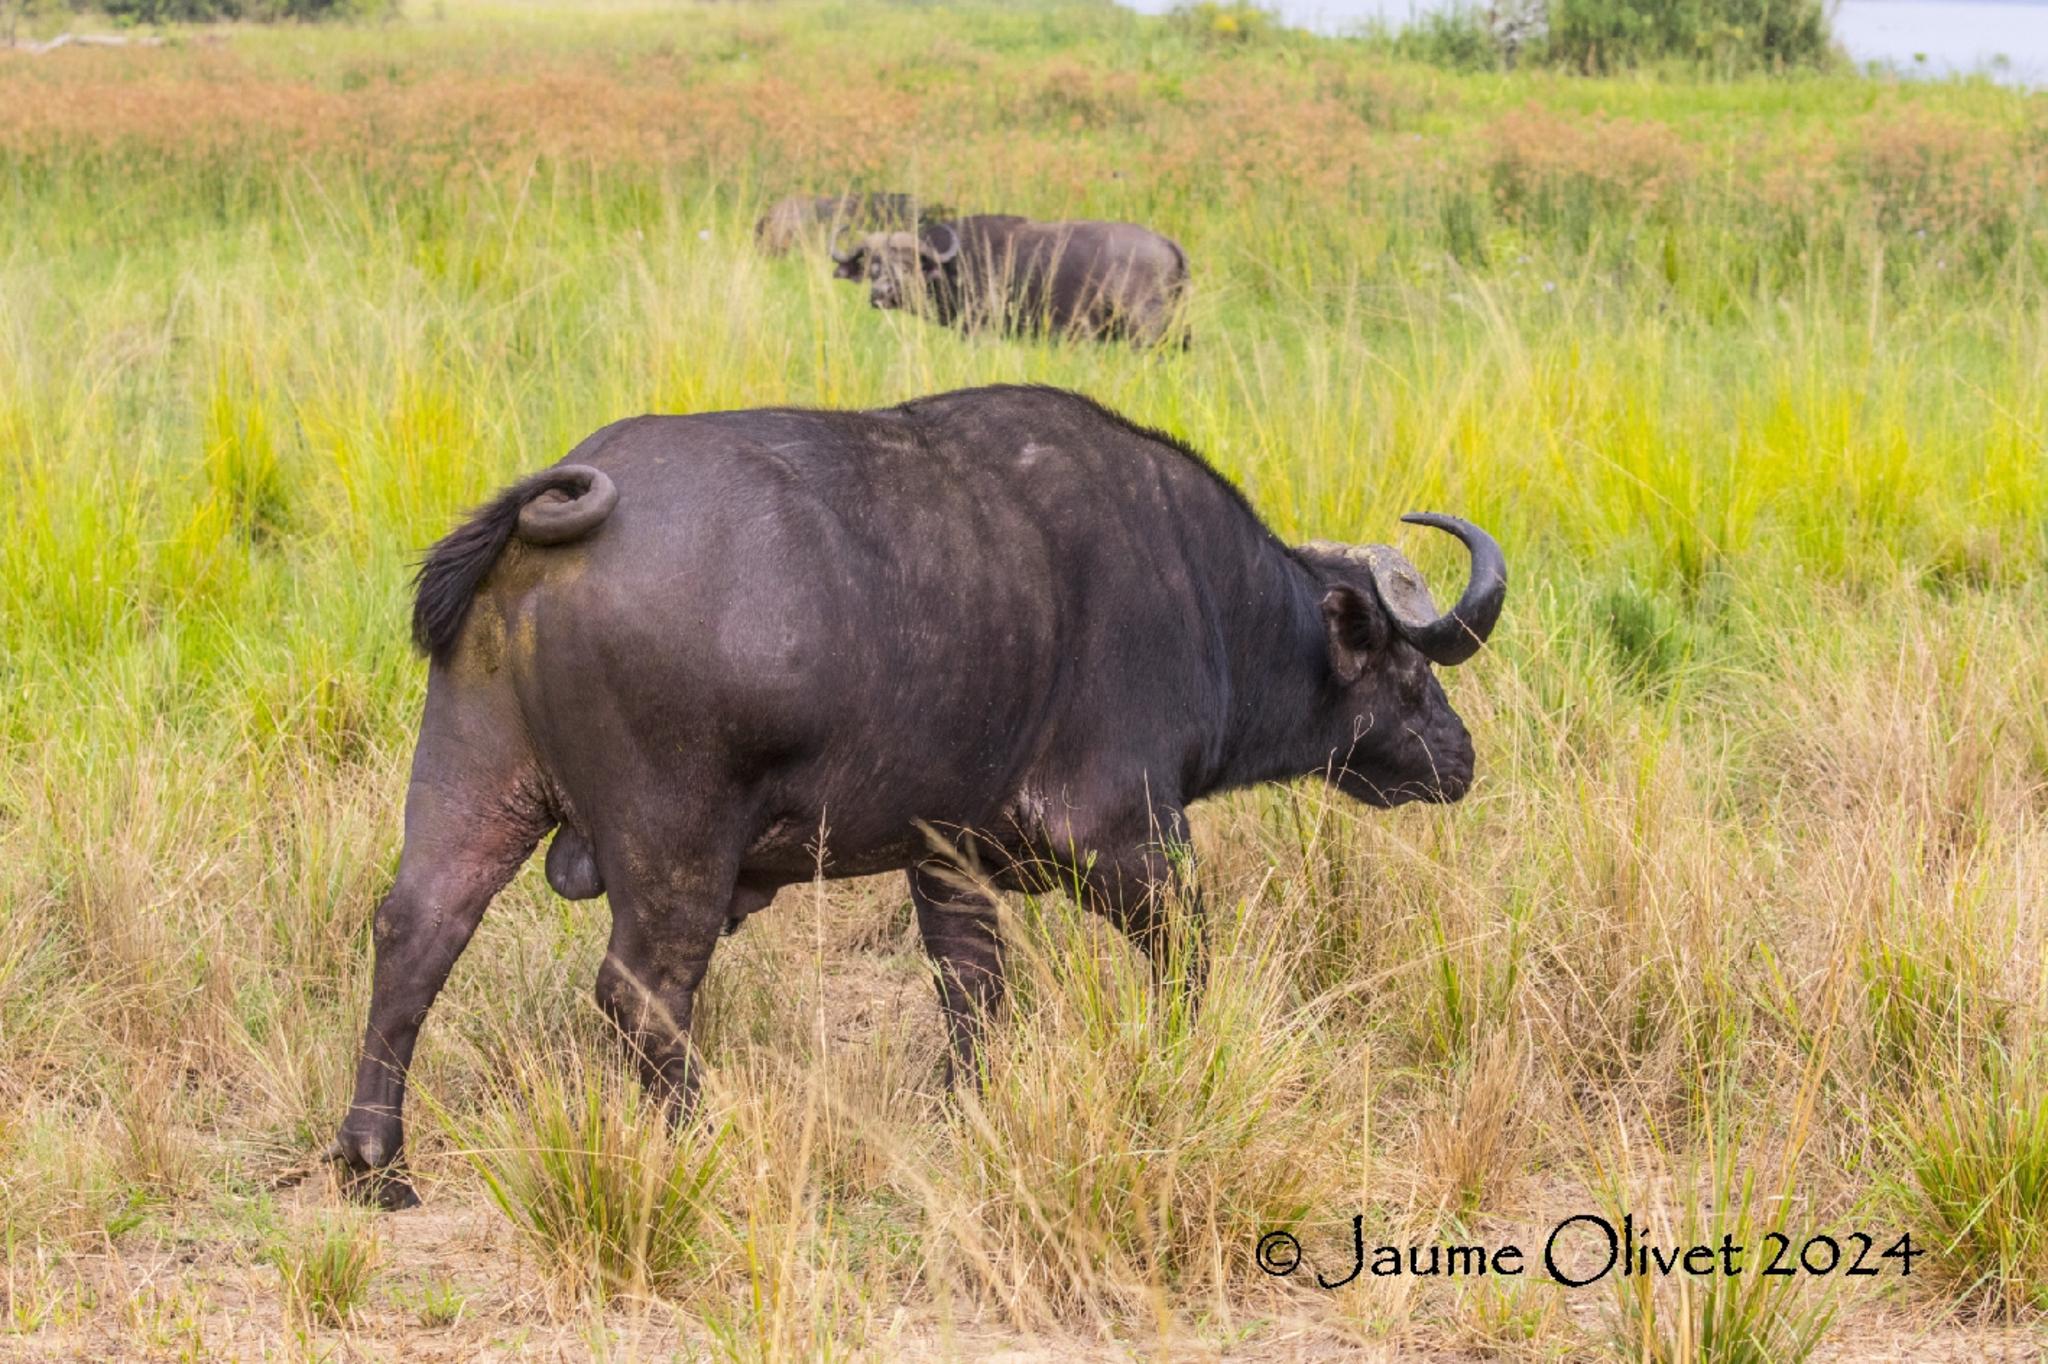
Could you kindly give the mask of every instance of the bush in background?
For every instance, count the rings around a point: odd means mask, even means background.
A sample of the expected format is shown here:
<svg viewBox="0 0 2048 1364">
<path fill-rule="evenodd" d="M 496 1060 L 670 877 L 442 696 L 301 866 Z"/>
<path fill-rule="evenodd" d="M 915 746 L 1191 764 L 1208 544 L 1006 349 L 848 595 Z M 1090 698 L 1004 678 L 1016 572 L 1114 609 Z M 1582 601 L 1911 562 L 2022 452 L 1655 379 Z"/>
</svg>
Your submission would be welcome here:
<svg viewBox="0 0 2048 1364">
<path fill-rule="evenodd" d="M 1593 74 L 1659 63 L 1686 64 L 1725 74 L 1824 66 L 1833 59 L 1833 48 L 1824 0 L 1497 0 L 1490 4 L 1455 3 L 1418 13 L 1402 25 L 1367 31 L 1369 38 L 1400 56 L 1455 70 L 1506 69 L 1525 64 L 1548 65 Z M 1218 7 L 1205 5 L 1175 11 L 1184 26 Z"/>
<path fill-rule="evenodd" d="M 1509 42 L 1491 14 L 1469 8 L 1455 7 L 1417 14 L 1409 23 L 1387 35 L 1388 46 L 1399 56 L 1456 71 L 1496 70 L 1516 64 L 1518 48 Z"/>
<path fill-rule="evenodd" d="M 380 17 L 396 13 L 397 0 L 69 0 L 64 7 L 72 12 L 89 11 L 103 13 L 122 23 L 202 22 L 232 20 L 267 22 Z"/>
<path fill-rule="evenodd" d="M 1267 39 L 1282 27 L 1278 18 L 1272 11 L 1242 0 L 1201 0 L 1197 3 L 1178 6 L 1168 16 L 1169 25 L 1185 36 L 1206 44 L 1249 44 Z"/>
<path fill-rule="evenodd" d="M 1718 70 L 1738 71 L 1824 65 L 1831 55 L 1830 31 L 1823 0 L 1550 0 L 1546 56 L 1551 63 L 1591 72 L 1672 60 L 1695 62 Z"/>
</svg>

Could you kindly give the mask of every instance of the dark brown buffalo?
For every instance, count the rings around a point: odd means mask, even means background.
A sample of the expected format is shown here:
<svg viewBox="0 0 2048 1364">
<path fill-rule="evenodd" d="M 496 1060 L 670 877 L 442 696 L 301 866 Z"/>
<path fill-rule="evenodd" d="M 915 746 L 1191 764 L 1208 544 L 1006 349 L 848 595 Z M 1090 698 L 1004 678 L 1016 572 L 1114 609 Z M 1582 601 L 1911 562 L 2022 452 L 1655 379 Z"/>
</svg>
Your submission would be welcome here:
<svg viewBox="0 0 2048 1364">
<path fill-rule="evenodd" d="M 989 887 L 1069 885 L 1164 962 L 1163 908 L 1190 801 L 1232 788 L 1317 774 L 1369 805 L 1459 800 L 1473 780 L 1474 746 L 1430 668 L 1470 658 L 1495 625 L 1507 587 L 1501 550 L 1482 530 L 1447 516 L 1409 516 L 1463 540 L 1472 561 L 1468 587 L 1440 614 L 1410 563 L 1387 546 L 1283 545 L 1232 486 L 1185 446 L 1066 391 L 997 386 L 871 411 L 760 410 L 633 418 L 597 431 L 557 465 L 513 485 L 434 547 L 419 573 L 413 633 L 431 661 L 396 880 L 376 913 L 374 985 L 354 1098 L 334 1148 L 358 1188 L 399 1206 L 412 1197 L 397 1171 L 405 1079 L 420 1024 L 491 900 L 552 828 L 547 877 L 567 896 L 609 895 L 613 926 L 596 996 L 636 1052 L 645 1081 L 681 1106 L 693 1090 L 688 1034 L 694 996 L 719 936 L 794 882 L 902 870 L 936 972 L 956 1076 L 973 1074 L 978 1022 L 1002 995 L 1001 949 Z"/>
<path fill-rule="evenodd" d="M 979 215 L 951 221 L 926 221 L 917 230 L 872 231 L 850 250 L 833 245 L 836 278 L 868 281 L 871 307 L 907 310 L 967 330 L 989 329 L 1157 342 L 1175 328 L 1188 281 L 1187 256 L 1173 240 L 1136 224 L 1086 221 L 1038 222 L 1012 215 Z"/>
<path fill-rule="evenodd" d="M 776 203 L 756 222 L 756 245 L 765 255 L 782 256 L 809 242 L 821 247 L 842 230 L 856 231 L 914 229 L 924 217 L 948 216 L 944 207 L 922 207 L 916 196 L 902 193 L 875 192 L 820 196 L 806 195 L 788 197 Z"/>
</svg>

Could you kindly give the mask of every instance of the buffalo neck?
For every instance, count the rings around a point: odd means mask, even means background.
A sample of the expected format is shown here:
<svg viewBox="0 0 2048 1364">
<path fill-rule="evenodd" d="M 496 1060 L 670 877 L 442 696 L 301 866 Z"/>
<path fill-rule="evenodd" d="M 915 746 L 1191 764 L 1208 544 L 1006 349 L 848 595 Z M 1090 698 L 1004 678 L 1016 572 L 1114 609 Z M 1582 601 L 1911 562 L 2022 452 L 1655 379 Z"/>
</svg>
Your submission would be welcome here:
<svg viewBox="0 0 2048 1364">
<path fill-rule="evenodd" d="M 1296 777 L 1325 768 L 1331 756 L 1324 717 L 1329 707 L 1328 655 L 1320 604 L 1323 584 L 1288 550 L 1268 533 L 1250 548 L 1239 590 L 1227 595 L 1228 614 L 1219 633 L 1226 656 L 1221 662 L 1229 683 L 1218 761 L 1201 794 Z"/>
</svg>

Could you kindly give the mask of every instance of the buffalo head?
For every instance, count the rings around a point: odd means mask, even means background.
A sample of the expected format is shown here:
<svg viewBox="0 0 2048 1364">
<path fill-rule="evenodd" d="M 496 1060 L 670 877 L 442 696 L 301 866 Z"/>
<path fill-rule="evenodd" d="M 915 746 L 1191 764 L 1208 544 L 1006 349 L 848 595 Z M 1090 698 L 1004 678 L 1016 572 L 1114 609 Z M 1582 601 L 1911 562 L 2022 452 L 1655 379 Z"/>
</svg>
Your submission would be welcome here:
<svg viewBox="0 0 2048 1364">
<path fill-rule="evenodd" d="M 941 222 L 927 222 L 914 231 L 869 232 L 852 249 L 844 249 L 836 242 L 831 249 L 837 279 L 869 281 L 871 307 L 924 312 L 929 302 L 951 293 L 951 270 L 961 251 L 960 239 L 952 225 Z"/>
<path fill-rule="evenodd" d="M 1322 584 L 1320 606 L 1327 651 L 1328 675 L 1321 718 L 1330 753 L 1329 776 L 1345 793 L 1374 806 L 1388 807 L 1414 800 L 1449 802 L 1463 798 L 1473 778 L 1474 749 L 1466 728 L 1450 704 L 1430 665 L 1453 666 L 1471 657 L 1492 632 L 1505 600 L 1506 572 L 1502 549 L 1487 533 L 1462 519 L 1432 514 L 1412 514 L 1402 519 L 1448 531 L 1466 546 L 1471 566 L 1467 586 L 1454 606 L 1439 613 L 1417 569 L 1396 550 L 1382 545 L 1352 546 L 1319 542 L 1301 547 L 1296 554 Z"/>
</svg>

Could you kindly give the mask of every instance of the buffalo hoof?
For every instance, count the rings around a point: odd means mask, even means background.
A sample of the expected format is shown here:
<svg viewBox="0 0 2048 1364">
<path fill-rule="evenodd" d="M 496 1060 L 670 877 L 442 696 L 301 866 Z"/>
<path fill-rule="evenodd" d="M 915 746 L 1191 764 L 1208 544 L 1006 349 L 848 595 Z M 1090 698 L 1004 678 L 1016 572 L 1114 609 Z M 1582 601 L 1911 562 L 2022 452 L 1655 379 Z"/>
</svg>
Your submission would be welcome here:
<svg viewBox="0 0 2048 1364">
<path fill-rule="evenodd" d="M 362 1152 L 348 1150 L 343 1139 L 331 1144 L 322 1157 L 337 1168 L 335 1172 L 343 1195 L 352 1202 L 386 1211 L 400 1211 L 420 1206 L 421 1199 L 397 1162 L 381 1166 L 372 1165 L 362 1159 Z"/>
<path fill-rule="evenodd" d="M 420 1206 L 421 1200 L 411 1182 L 401 1175 L 386 1171 L 370 1175 L 363 1183 L 367 1186 L 359 1192 L 351 1190 L 348 1196 L 386 1212 L 402 1211 Z"/>
</svg>

